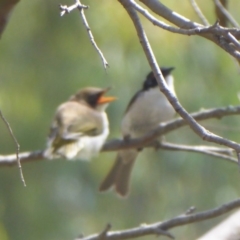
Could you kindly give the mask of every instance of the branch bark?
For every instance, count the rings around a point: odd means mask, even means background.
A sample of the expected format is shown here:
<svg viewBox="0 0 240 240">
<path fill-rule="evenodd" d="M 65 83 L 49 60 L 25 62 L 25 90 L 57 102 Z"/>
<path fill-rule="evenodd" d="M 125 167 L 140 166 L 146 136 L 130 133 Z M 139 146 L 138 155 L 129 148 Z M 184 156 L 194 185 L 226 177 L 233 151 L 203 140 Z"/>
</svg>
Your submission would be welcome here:
<svg viewBox="0 0 240 240">
<path fill-rule="evenodd" d="M 155 13 L 160 16 L 182 29 L 192 29 L 201 28 L 204 26 L 202 25 L 194 22 L 179 14 L 163 5 L 160 1 L 156 0 L 140 0 L 141 2 Z M 217 45 L 220 47 L 239 61 L 240 59 L 240 52 L 235 49 L 229 42 L 229 40 L 225 37 L 212 32 L 203 33 L 199 32 L 198 36 L 199 35 L 212 41 Z M 236 36 L 237 40 L 240 37 L 238 32 Z"/>
<path fill-rule="evenodd" d="M 240 207 L 240 198 L 231 202 L 225 204 L 221 206 L 207 211 L 196 213 L 189 213 L 191 214 L 186 213 L 166 221 L 150 224 L 144 224 L 138 227 L 130 229 L 119 231 L 111 231 L 105 232 L 104 239 L 107 240 L 120 240 L 141 237 L 148 235 L 163 235 L 171 237 L 172 235 L 167 230 L 180 226 L 188 224 L 202 221 L 220 216 L 232 210 Z M 85 237 L 78 238 L 75 240 L 101 240 L 101 233 L 99 234 L 95 234 Z"/>
<path fill-rule="evenodd" d="M 187 126 L 187 124 L 182 118 L 178 118 L 167 122 L 160 124 L 158 128 L 142 137 L 137 139 L 132 139 L 126 140 L 116 139 L 105 143 L 103 147 L 102 151 L 116 151 L 124 149 L 149 147 L 156 147 L 150 144 L 157 138 L 170 132 L 178 129 L 184 126 Z M 192 116 L 195 120 L 200 121 L 215 118 L 219 119 L 227 116 L 231 116 L 240 114 L 240 106 L 233 107 L 233 106 L 227 107 L 210 109 L 194 113 L 192 113 Z M 43 153 L 42 149 L 37 151 L 20 153 L 19 156 L 22 163 L 40 160 L 44 159 Z M 16 164 L 16 157 L 15 153 L 10 155 L 0 155 L 0 166 L 11 166 Z M 212 155 L 218 153 L 222 155 L 231 156 L 232 149 L 226 148 L 220 148 L 212 149 L 212 147 L 205 147 L 205 151 L 210 153 Z M 188 146 L 188 149 L 193 149 L 190 151 L 201 152 L 194 150 L 195 146 Z M 166 149 L 166 145 L 160 144 L 159 148 Z M 237 159 L 230 157 L 226 157 L 231 161 L 235 161 Z M 179 148 L 179 151 L 188 151 L 190 150 L 184 149 Z"/>
</svg>

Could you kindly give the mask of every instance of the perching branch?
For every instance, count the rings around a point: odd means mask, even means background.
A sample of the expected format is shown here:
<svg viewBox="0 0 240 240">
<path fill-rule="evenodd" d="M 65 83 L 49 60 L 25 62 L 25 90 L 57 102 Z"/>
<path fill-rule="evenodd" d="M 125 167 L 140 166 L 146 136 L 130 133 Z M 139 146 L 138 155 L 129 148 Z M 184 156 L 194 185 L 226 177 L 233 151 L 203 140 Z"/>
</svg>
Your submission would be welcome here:
<svg viewBox="0 0 240 240">
<path fill-rule="evenodd" d="M 106 69 L 109 65 L 103 54 L 97 45 L 95 41 L 92 33 L 86 18 L 84 13 L 84 9 L 88 9 L 88 6 L 82 5 L 80 1 L 81 0 L 75 0 L 75 4 L 72 5 L 68 7 L 65 5 L 60 5 L 60 9 L 61 11 L 60 15 L 63 16 L 67 13 L 70 13 L 72 10 L 77 9 L 79 10 L 83 23 L 86 29 L 91 43 L 94 47 L 98 53 L 102 61 L 104 68 Z"/>
<path fill-rule="evenodd" d="M 155 236 L 164 235 L 173 238 L 173 236 L 167 231 L 175 227 L 176 227 L 193 223 L 202 221 L 220 216 L 232 210 L 240 207 L 240 199 L 227 203 L 221 206 L 207 211 L 196 213 L 189 213 L 191 214 L 186 213 L 168 220 L 156 223 L 150 224 L 142 224 L 141 226 L 130 229 L 120 231 L 111 231 L 105 232 L 104 239 L 107 240 L 119 240 L 128 239 L 146 236 L 151 235 L 157 235 Z M 89 236 L 78 238 L 75 240 L 101 240 L 101 234 L 94 234 Z"/>
<path fill-rule="evenodd" d="M 140 138 L 136 139 L 121 140 L 119 139 L 112 140 L 104 144 L 102 151 L 116 151 L 124 149 L 135 148 L 154 147 L 157 145 L 150 145 L 153 141 L 163 135 L 187 125 L 187 124 L 182 118 L 178 118 L 164 123 L 161 123 L 158 128 L 148 133 L 144 136 Z M 198 121 L 201 121 L 213 118 L 219 119 L 227 116 L 236 115 L 240 114 L 240 106 L 234 107 L 230 106 L 230 107 L 211 109 L 198 112 L 192 114 L 192 117 Z M 231 161 L 236 161 L 236 159 L 232 158 L 232 149 L 226 148 L 209 147 L 205 146 L 203 151 L 197 150 L 196 151 L 196 146 L 187 146 L 188 149 L 183 149 L 181 145 L 174 145 L 179 147 L 178 151 L 191 151 L 205 154 L 210 155 L 217 157 L 225 158 Z M 35 151 L 33 152 L 26 152 L 20 153 L 21 163 L 29 162 L 44 159 L 43 151 Z M 0 166 L 11 166 L 16 164 L 16 156 L 13 154 L 9 155 L 0 155 Z M 166 149 L 167 147 L 163 143 L 159 145 L 159 149 Z M 218 156 L 215 154 L 220 154 L 224 156 Z"/>
</svg>

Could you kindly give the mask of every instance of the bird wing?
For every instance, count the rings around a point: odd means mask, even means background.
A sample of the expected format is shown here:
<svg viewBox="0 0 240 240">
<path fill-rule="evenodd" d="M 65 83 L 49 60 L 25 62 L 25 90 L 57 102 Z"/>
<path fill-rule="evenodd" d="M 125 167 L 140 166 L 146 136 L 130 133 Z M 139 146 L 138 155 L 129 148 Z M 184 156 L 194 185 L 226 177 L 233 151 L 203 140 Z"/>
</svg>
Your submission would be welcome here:
<svg viewBox="0 0 240 240">
<path fill-rule="evenodd" d="M 67 102 L 63 104 L 62 104 L 57 111 L 56 116 L 57 124 L 59 128 L 60 126 L 60 134 L 62 138 L 66 139 L 70 139 L 81 136 L 81 135 L 94 136 L 100 134 L 103 130 L 103 122 L 101 114 L 97 111 L 83 104 L 81 104 L 77 102 Z"/>
<path fill-rule="evenodd" d="M 54 120 L 51 127 L 49 136 L 50 144 L 55 150 L 60 148 L 65 145 L 70 144 L 77 141 L 81 136 L 95 136 L 99 134 L 103 131 L 103 120 L 100 112 L 96 111 L 93 109 L 83 104 L 76 102 L 71 101 L 61 104 L 56 112 Z"/>
</svg>

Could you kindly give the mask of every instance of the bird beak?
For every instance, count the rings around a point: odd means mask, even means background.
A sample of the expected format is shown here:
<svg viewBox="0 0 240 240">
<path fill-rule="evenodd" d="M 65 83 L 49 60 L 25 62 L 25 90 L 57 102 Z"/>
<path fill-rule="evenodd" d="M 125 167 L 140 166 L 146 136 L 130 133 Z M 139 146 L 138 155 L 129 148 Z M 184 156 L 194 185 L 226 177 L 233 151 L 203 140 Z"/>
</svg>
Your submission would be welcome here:
<svg viewBox="0 0 240 240">
<path fill-rule="evenodd" d="M 112 88 L 109 87 L 105 89 L 104 89 L 102 93 L 102 94 L 98 100 L 98 104 L 102 104 L 109 103 L 116 100 L 118 98 L 111 96 L 104 96 L 104 94 Z"/>
</svg>

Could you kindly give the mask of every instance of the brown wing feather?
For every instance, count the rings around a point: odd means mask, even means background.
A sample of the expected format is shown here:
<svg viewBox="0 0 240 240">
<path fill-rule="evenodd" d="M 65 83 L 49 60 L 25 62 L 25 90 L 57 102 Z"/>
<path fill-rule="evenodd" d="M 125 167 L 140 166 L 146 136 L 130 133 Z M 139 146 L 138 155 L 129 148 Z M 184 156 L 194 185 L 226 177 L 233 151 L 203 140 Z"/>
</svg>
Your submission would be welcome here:
<svg viewBox="0 0 240 240">
<path fill-rule="evenodd" d="M 103 121 L 100 112 L 94 110 L 90 108 L 83 104 L 77 103 L 79 102 L 70 101 L 60 105 L 56 112 L 54 120 L 49 135 L 49 139 L 53 139 L 52 143 L 53 151 L 54 153 L 58 149 L 64 145 L 74 142 L 82 135 L 86 135 L 93 136 L 98 134 L 103 131 Z"/>
</svg>

